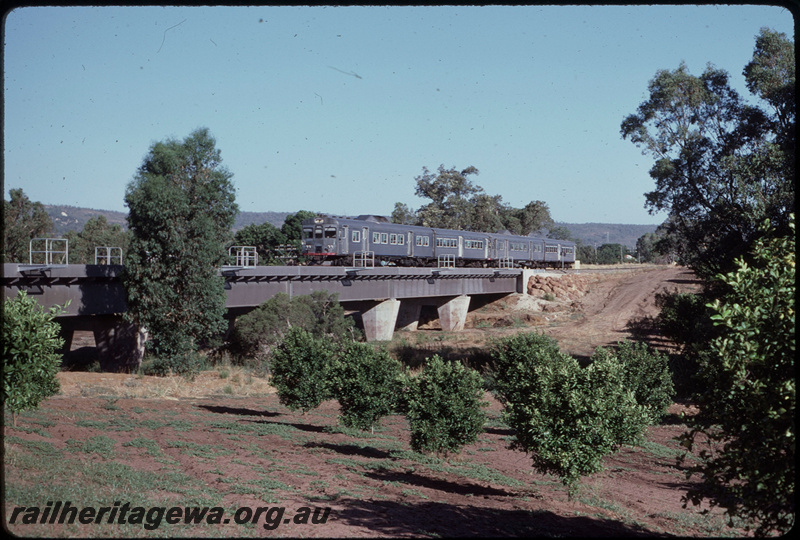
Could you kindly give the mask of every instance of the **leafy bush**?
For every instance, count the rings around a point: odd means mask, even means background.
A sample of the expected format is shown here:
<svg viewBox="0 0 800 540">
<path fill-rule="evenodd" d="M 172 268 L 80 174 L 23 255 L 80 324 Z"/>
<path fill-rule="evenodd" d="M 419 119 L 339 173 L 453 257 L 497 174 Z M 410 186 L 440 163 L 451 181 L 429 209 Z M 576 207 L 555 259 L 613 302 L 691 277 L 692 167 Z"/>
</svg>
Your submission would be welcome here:
<svg viewBox="0 0 800 540">
<path fill-rule="evenodd" d="M 343 350 L 335 356 L 330 367 L 330 395 L 339 401 L 341 413 L 340 421 L 343 425 L 363 430 L 372 429 L 382 417 L 392 413 L 395 409 L 400 390 L 399 376 L 401 371 L 400 363 L 391 357 L 384 349 L 376 350 L 373 346 L 362 343 L 351 342 L 344 345 Z"/>
<path fill-rule="evenodd" d="M 332 351 L 327 342 L 316 338 L 308 331 L 296 327 L 290 329 L 282 341 L 274 350 L 272 360 L 272 374 L 271 383 L 277 390 L 280 402 L 291 410 L 301 409 L 305 412 L 317 407 L 326 399 L 330 398 L 328 383 Z"/>
<path fill-rule="evenodd" d="M 536 470 L 558 475 L 573 496 L 580 477 L 600 470 L 602 458 L 624 444 L 640 443 L 648 417 L 643 407 L 637 405 L 632 392 L 626 389 L 624 369 L 618 360 L 609 354 L 599 354 L 587 368 L 581 368 L 576 359 L 560 351 L 555 341 L 544 334 L 520 334 L 500 341 L 493 349 L 497 395 L 505 405 L 504 420 L 516 432 L 511 447 L 530 453 Z"/>
<path fill-rule="evenodd" d="M 667 407 L 672 403 L 674 396 L 674 387 L 669 368 L 669 359 L 655 351 L 651 350 L 646 344 L 624 341 L 619 343 L 614 355 L 623 368 L 623 387 L 631 390 L 637 403 L 645 407 L 651 424 L 657 424 L 666 413 Z M 601 354 L 611 354 L 603 349 L 598 349 L 592 357 L 593 363 Z"/>
<path fill-rule="evenodd" d="M 338 294 L 322 291 L 316 291 L 310 295 L 298 296 L 290 299 L 286 293 L 281 293 L 266 301 L 250 312 L 237 318 L 231 338 L 231 349 L 241 359 L 251 357 L 263 363 L 267 361 L 273 348 L 282 340 L 290 328 L 299 327 L 306 330 L 316 337 L 328 336 L 337 339 L 353 337 L 355 333 L 354 324 L 351 318 L 345 317 L 344 310 L 337 300 Z"/>
<path fill-rule="evenodd" d="M 407 409 L 407 415 L 411 431 L 411 446 L 415 451 L 440 453 L 457 452 L 465 445 L 476 441 L 485 423 L 485 413 L 481 410 L 487 403 L 482 400 L 483 394 L 480 375 L 456 361 L 446 362 L 436 355 L 426 361 L 424 371 L 414 379 L 410 388 Z"/>
<path fill-rule="evenodd" d="M 751 265 L 737 259 L 737 269 L 719 278 L 730 288 L 730 292 L 708 306 L 715 312 L 712 318 L 722 334 L 711 343 L 710 353 L 701 365 L 700 376 L 704 384 L 696 397 L 700 413 L 688 419 L 691 431 L 682 436 L 683 444 L 691 449 L 700 435 L 701 442 L 710 441 L 723 444 L 722 450 L 712 454 L 705 450 L 700 452 L 701 463 L 689 470 L 689 475 L 698 474 L 704 479 L 700 486 L 689 490 L 686 500 L 698 505 L 705 497 L 714 505 L 724 506 L 730 515 L 756 520 L 759 524 L 756 534 L 763 535 L 776 531 L 786 534 L 794 523 L 795 505 L 795 427 L 796 387 L 794 364 L 796 350 L 795 333 L 795 243 L 794 218 L 792 214 L 790 235 L 756 243 Z"/>
<path fill-rule="evenodd" d="M 10 409 L 13 415 L 24 410 L 38 407 L 41 401 L 59 392 L 60 387 L 57 377 L 61 361 L 61 356 L 58 351 L 63 345 L 63 339 L 59 337 L 60 327 L 53 319 L 63 310 L 58 305 L 47 311 L 24 291 L 20 291 L 17 297 L 4 303 L 3 310 L 2 339 L 3 384 L 0 394 L 3 404 Z"/>
</svg>

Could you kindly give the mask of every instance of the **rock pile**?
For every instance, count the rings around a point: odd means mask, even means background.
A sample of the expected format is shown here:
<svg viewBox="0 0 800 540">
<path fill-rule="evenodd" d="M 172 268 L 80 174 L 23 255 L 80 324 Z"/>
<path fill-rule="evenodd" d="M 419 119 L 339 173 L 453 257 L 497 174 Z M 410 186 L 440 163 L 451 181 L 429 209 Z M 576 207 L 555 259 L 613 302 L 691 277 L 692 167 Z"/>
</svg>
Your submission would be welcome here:
<svg viewBox="0 0 800 540">
<path fill-rule="evenodd" d="M 559 276 L 546 276 L 535 274 L 529 278 L 527 286 L 527 293 L 532 296 L 544 299 L 547 295 L 552 296 L 552 299 L 566 301 L 574 301 L 585 295 L 588 291 L 589 287 L 589 282 L 584 276 L 575 274 Z"/>
</svg>

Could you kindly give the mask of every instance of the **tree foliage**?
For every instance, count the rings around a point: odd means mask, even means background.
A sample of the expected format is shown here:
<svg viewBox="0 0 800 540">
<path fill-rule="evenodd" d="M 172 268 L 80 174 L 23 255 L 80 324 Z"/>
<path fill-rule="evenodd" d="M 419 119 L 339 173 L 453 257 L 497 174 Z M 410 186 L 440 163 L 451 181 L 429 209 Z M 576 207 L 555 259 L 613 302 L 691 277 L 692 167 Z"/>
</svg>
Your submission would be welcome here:
<svg viewBox="0 0 800 540">
<path fill-rule="evenodd" d="M 279 258 L 278 247 L 287 243 L 287 238 L 279 229 L 270 223 L 266 222 L 261 224 L 252 224 L 244 227 L 235 233 L 234 244 L 242 246 L 254 246 L 258 255 L 258 265 L 266 265 L 283 264 Z"/>
<path fill-rule="evenodd" d="M 486 417 L 482 408 L 488 404 L 482 400 L 483 394 L 481 378 L 479 374 L 457 361 L 445 361 L 437 355 L 426 360 L 423 372 L 415 378 L 410 379 L 411 385 L 407 395 L 407 416 L 411 432 L 411 448 L 417 452 L 456 453 L 465 445 L 476 441 L 483 428 Z"/>
<path fill-rule="evenodd" d="M 82 231 L 68 231 L 66 237 L 69 241 L 70 262 L 74 264 L 95 264 L 96 247 L 115 247 L 120 248 L 122 254 L 126 253 L 130 242 L 130 233 L 126 231 L 118 224 L 109 224 L 105 216 L 101 215 L 92 218 L 87 221 Z M 121 264 L 121 261 L 116 263 Z"/>
<path fill-rule="evenodd" d="M 508 230 L 515 234 L 526 235 L 552 225 L 552 221 L 547 204 L 541 201 L 532 201 L 519 210 L 503 203 L 501 195 L 488 195 L 481 186 L 475 184 L 469 177 L 480 173 L 476 167 L 470 166 L 460 171 L 455 168 L 446 169 L 441 164 L 435 174 L 424 166 L 421 175 L 415 178 L 416 184 L 415 195 L 431 201 L 414 212 L 406 204 L 396 203 L 391 217 L 392 222 L 450 229 L 489 232 L 497 232 Z"/>
<path fill-rule="evenodd" d="M 511 446 L 529 453 L 537 470 L 559 476 L 568 488 L 571 496 L 575 493 L 580 477 L 601 470 L 601 460 L 624 444 L 641 443 L 643 431 L 649 420 L 646 408 L 636 402 L 634 393 L 626 387 L 625 369 L 615 356 L 603 352 L 596 354 L 589 366 L 583 369 L 574 358 L 560 351 L 555 341 L 542 334 L 520 334 L 500 341 L 492 351 L 496 392 L 504 407 L 504 420 L 516 433 Z"/>
<path fill-rule="evenodd" d="M 591 360 L 592 364 L 604 356 L 614 356 L 622 369 L 622 386 L 632 392 L 636 403 L 644 408 L 650 424 L 656 424 L 662 419 L 675 396 L 675 390 L 670 369 L 668 357 L 653 350 L 644 343 L 636 343 L 628 341 L 621 341 L 613 352 L 602 348 L 596 350 Z"/>
<path fill-rule="evenodd" d="M 31 202 L 21 188 L 9 190 L 10 200 L 4 200 L 3 231 L 3 262 L 10 262 L 27 263 L 29 259 L 30 239 L 44 237 L 53 231 L 53 222 L 40 202 Z"/>
<path fill-rule="evenodd" d="M 690 74 L 683 63 L 675 71 L 659 70 L 649 85 L 649 96 L 636 113 L 624 119 L 620 133 L 657 160 L 649 173 L 656 183 L 656 189 L 646 194 L 646 206 L 653 212 L 668 211 L 669 217 L 664 229 L 682 240 L 675 244 L 683 261 L 705 278 L 731 268 L 734 258 L 745 253 L 759 236 L 758 225 L 766 218 L 781 230 L 786 231 L 789 214 L 794 211 L 794 78 L 794 46 L 783 34 L 763 29 L 757 38 L 753 61 L 744 70 L 748 88 L 769 105 L 767 110 L 746 103 L 730 85 L 728 73 L 711 65 L 698 77 Z"/>
<path fill-rule="evenodd" d="M 125 202 L 129 209 L 128 222 L 132 237 L 125 259 L 126 270 L 123 279 L 127 292 L 128 318 L 148 330 L 152 339 L 147 346 L 159 357 L 179 357 L 196 350 L 201 344 L 225 331 L 227 324 L 223 317 L 225 308 L 224 278 L 218 275 L 218 268 L 224 263 L 231 236 L 230 231 L 238 211 L 230 173 L 222 166 L 220 152 L 207 129 L 203 128 L 195 131 L 182 141 L 172 139 L 154 144 L 126 191 Z"/>
<path fill-rule="evenodd" d="M 400 391 L 400 381 L 401 365 L 383 349 L 376 350 L 372 345 L 350 341 L 341 343 L 341 347 L 332 360 L 329 375 L 330 395 L 340 403 L 340 423 L 345 426 L 365 430 L 373 429 L 383 417 L 395 412 Z"/>
<path fill-rule="evenodd" d="M 304 413 L 319 406 L 322 402 L 330 397 L 329 382 L 330 365 L 333 351 L 327 340 L 316 338 L 309 332 L 299 327 L 290 329 L 272 354 L 272 369 L 271 384 L 276 388 L 280 403 L 292 410 L 302 410 Z"/>
<path fill-rule="evenodd" d="M 59 337 L 60 325 L 53 320 L 63 309 L 59 306 L 54 306 L 47 311 L 24 291 L 20 291 L 17 297 L 3 303 L 2 340 L 2 361 L 3 383 L 0 389 L 0 401 L 15 414 L 27 409 L 38 408 L 41 401 L 57 393 L 60 388 L 57 376 L 61 362 L 59 350 L 63 345 L 63 339 Z"/>
<path fill-rule="evenodd" d="M 233 352 L 240 358 L 253 358 L 261 364 L 267 362 L 273 348 L 281 341 L 291 328 L 301 328 L 311 333 L 314 337 L 339 340 L 354 336 L 355 330 L 352 318 L 345 317 L 344 309 L 338 301 L 338 294 L 325 291 L 316 291 L 311 294 L 298 296 L 291 298 L 285 293 L 280 293 L 263 303 L 247 314 L 237 317 L 230 341 Z"/>
<path fill-rule="evenodd" d="M 756 241 L 750 265 L 742 257 L 736 261 L 737 269 L 720 277 L 731 291 L 708 305 L 715 314 L 711 317 L 721 333 L 711 342 L 710 353 L 703 357 L 700 372 L 703 387 L 696 397 L 700 413 L 688 419 L 690 430 L 683 437 L 683 444 L 691 449 L 699 440 L 722 444 L 722 451 L 713 453 L 703 449 L 700 453 L 701 463 L 689 469 L 689 475 L 698 474 L 703 478 L 702 486 L 688 490 L 687 500 L 697 504 L 706 497 L 712 504 L 724 507 L 730 515 L 751 518 L 759 523 L 757 534 L 763 535 L 774 531 L 787 532 L 794 522 L 795 504 L 795 423 L 796 389 L 794 361 L 796 351 L 795 334 L 795 243 L 794 220 L 792 215 L 790 234 Z"/>
</svg>

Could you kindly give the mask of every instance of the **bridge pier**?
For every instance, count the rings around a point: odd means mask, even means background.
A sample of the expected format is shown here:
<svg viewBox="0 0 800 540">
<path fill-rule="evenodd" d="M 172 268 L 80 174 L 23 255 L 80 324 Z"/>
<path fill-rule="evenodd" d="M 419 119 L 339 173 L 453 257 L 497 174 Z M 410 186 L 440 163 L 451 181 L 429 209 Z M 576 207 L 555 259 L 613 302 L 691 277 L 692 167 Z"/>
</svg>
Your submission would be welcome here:
<svg viewBox="0 0 800 540">
<path fill-rule="evenodd" d="M 93 315 L 89 316 L 65 317 L 55 318 L 61 326 L 61 334 L 65 341 L 63 352 L 65 356 L 69 355 L 73 338 L 74 332 L 80 330 L 93 332 L 98 358 L 102 371 L 113 372 L 129 372 L 135 370 L 140 366 L 144 353 L 145 332 L 134 325 L 125 321 L 120 315 Z"/>
<path fill-rule="evenodd" d="M 361 311 L 361 316 L 365 334 L 367 341 L 388 341 L 392 339 L 401 303 L 398 299 L 389 299 L 374 304 L 366 309 Z"/>
<path fill-rule="evenodd" d="M 470 296 L 462 295 L 448 300 L 437 308 L 441 325 L 443 330 L 457 332 L 464 329 L 470 301 Z"/>
</svg>

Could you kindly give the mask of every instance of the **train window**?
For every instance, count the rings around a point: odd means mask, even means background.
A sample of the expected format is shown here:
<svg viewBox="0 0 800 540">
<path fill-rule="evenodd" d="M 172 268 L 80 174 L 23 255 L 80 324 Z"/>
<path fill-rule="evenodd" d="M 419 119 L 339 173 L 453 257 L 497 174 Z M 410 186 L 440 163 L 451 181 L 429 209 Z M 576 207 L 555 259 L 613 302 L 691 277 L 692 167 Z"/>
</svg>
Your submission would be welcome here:
<svg viewBox="0 0 800 540">
<path fill-rule="evenodd" d="M 393 245 L 395 245 L 398 243 L 397 240 L 397 234 L 392 233 L 390 236 L 389 243 Z"/>
<path fill-rule="evenodd" d="M 546 253 L 557 253 L 558 251 L 558 246 L 554 245 L 546 245 L 545 250 Z"/>
<path fill-rule="evenodd" d="M 456 248 L 458 245 L 456 239 L 450 238 L 436 238 L 436 246 L 441 247 Z"/>
<path fill-rule="evenodd" d="M 388 233 L 380 233 L 380 242 L 384 244 L 387 244 L 388 242 Z"/>
<path fill-rule="evenodd" d="M 416 239 L 416 245 L 419 246 L 429 246 L 429 237 L 427 236 L 417 236 Z"/>
<path fill-rule="evenodd" d="M 361 232 L 359 231 L 355 231 L 355 229 L 352 233 L 351 238 L 352 242 L 357 243 L 361 242 Z"/>
<path fill-rule="evenodd" d="M 465 240 L 464 247 L 470 249 L 483 249 L 484 245 L 484 242 L 482 241 L 469 240 Z"/>
<path fill-rule="evenodd" d="M 541 252 L 542 250 L 542 246 L 539 244 L 535 244 L 533 247 L 533 252 Z"/>
<path fill-rule="evenodd" d="M 303 228 L 303 238 L 306 239 L 312 239 L 313 237 L 313 229 L 311 228 Z"/>
<path fill-rule="evenodd" d="M 404 245 L 405 243 L 405 236 L 402 234 L 398 234 L 397 237 L 397 244 L 400 245 Z"/>
<path fill-rule="evenodd" d="M 373 232 L 372 239 L 372 243 L 375 244 L 379 244 L 380 242 L 380 233 L 378 232 Z"/>
<path fill-rule="evenodd" d="M 337 233 L 336 227 L 325 227 L 325 238 L 336 238 L 336 231 Z"/>
</svg>

